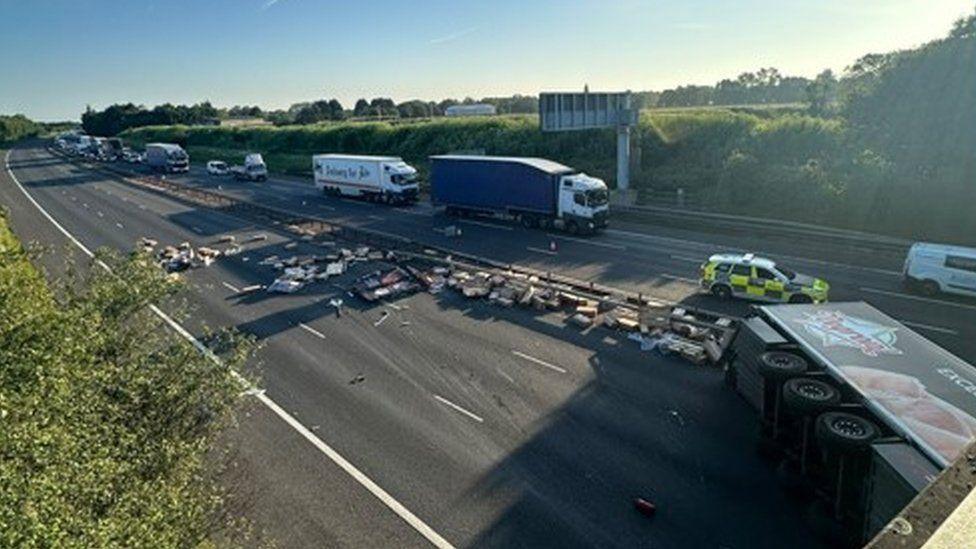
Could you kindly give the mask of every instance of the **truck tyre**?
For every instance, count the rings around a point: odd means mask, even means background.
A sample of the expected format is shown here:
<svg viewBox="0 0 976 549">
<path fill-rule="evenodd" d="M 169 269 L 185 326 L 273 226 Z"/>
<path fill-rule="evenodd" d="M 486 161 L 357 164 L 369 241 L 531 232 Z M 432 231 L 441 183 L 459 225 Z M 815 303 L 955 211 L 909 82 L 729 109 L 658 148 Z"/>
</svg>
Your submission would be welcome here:
<svg viewBox="0 0 976 549">
<path fill-rule="evenodd" d="M 795 294 L 790 297 L 788 302 L 791 304 L 808 304 L 813 303 L 813 299 L 804 294 Z"/>
<path fill-rule="evenodd" d="M 566 223 L 565 227 L 567 232 L 572 235 L 576 235 L 579 234 L 579 226 L 576 222 L 571 220 Z"/>
<path fill-rule="evenodd" d="M 841 399 L 840 391 L 828 383 L 817 379 L 799 377 L 787 380 L 783 386 L 783 401 L 790 410 L 800 415 L 810 415 L 823 412 L 839 403 Z"/>
<path fill-rule="evenodd" d="M 873 440 L 879 436 L 880 430 L 874 423 L 857 415 L 844 412 L 826 412 L 817 417 L 815 430 L 816 438 L 825 448 L 846 452 L 858 451 L 867 448 Z"/>
<path fill-rule="evenodd" d="M 807 369 L 808 365 L 806 360 L 799 356 L 793 353 L 778 351 L 772 351 L 761 354 L 759 358 L 759 370 L 761 375 L 772 380 L 783 381 L 803 374 Z"/>
<path fill-rule="evenodd" d="M 732 296 L 732 290 L 729 286 L 722 284 L 716 284 L 711 287 L 711 293 L 718 298 L 724 300 L 729 300 Z"/>
<path fill-rule="evenodd" d="M 523 227 L 531 229 L 538 226 L 537 220 L 533 216 L 526 214 L 520 215 L 520 220 Z"/>
</svg>

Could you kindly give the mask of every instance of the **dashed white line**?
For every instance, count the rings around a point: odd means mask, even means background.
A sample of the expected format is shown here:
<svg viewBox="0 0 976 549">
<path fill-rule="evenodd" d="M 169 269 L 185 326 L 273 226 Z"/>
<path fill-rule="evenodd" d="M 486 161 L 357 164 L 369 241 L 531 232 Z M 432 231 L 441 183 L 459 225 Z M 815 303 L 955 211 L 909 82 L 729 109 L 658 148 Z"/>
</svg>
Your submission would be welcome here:
<svg viewBox="0 0 976 549">
<path fill-rule="evenodd" d="M 971 310 L 976 310 L 976 306 L 937 299 L 924 297 L 867 287 L 861 287 L 860 290 L 864 292 L 890 296 L 905 299 L 952 307 Z"/>
<path fill-rule="evenodd" d="M 121 223 L 117 222 L 115 224 L 117 228 L 122 229 L 124 229 L 124 227 Z"/>
<path fill-rule="evenodd" d="M 948 328 L 947 328 L 909 321 L 901 320 L 902 323 L 908 326 L 925 330 L 938 332 L 950 335 L 958 335 L 958 331 Z"/>
<path fill-rule="evenodd" d="M 317 330 L 303 323 L 299 323 L 299 327 L 310 333 L 315 336 L 321 339 L 326 339 L 325 335 Z"/>
<path fill-rule="evenodd" d="M 557 366 L 545 361 L 531 356 L 516 350 L 512 350 L 512 353 L 516 356 L 544 367 L 563 374 L 567 373 L 567 370 L 559 366 Z"/>
<path fill-rule="evenodd" d="M 201 234 L 204 232 L 199 227 L 195 226 L 194 226 L 190 228 L 195 232 L 199 234 Z"/>
<path fill-rule="evenodd" d="M 516 384 L 515 380 L 508 374 L 504 371 L 499 368 L 496 368 L 496 372 L 501 376 L 508 381 L 513 384 Z"/>
<path fill-rule="evenodd" d="M 468 417 L 480 423 L 484 421 L 481 417 L 475 414 L 456 404 L 445 398 L 435 394 L 434 398 L 443 404 Z"/>
<path fill-rule="evenodd" d="M 317 204 L 317 208 L 329 211 L 334 211 L 337 209 L 334 207 L 321 204 Z"/>
<path fill-rule="evenodd" d="M 102 212 L 100 211 L 95 212 L 97 213 L 98 217 L 103 218 L 104 216 Z"/>
<path fill-rule="evenodd" d="M 678 281 L 685 282 L 696 285 L 700 282 L 696 279 L 663 273 L 656 275 L 661 278 Z"/>
<path fill-rule="evenodd" d="M 222 285 L 228 289 L 235 293 L 240 293 L 240 290 L 236 287 L 226 282 L 222 282 Z"/>
<path fill-rule="evenodd" d="M 701 257 L 694 257 L 678 255 L 670 254 L 669 257 L 674 260 L 690 262 L 698 264 L 704 263 L 705 259 Z"/>
<path fill-rule="evenodd" d="M 511 231 L 514 230 L 513 227 L 485 222 L 480 221 L 468 220 L 460 221 L 458 223 L 469 225 L 474 225 L 507 231 Z"/>
<path fill-rule="evenodd" d="M 83 203 L 83 207 L 85 208 L 89 208 L 89 205 L 87 203 Z"/>
<path fill-rule="evenodd" d="M 453 545 L 393 497 L 285 410 L 262 391 L 253 391 L 254 396 L 333 462 L 335 463 L 380 501 L 437 548 L 442 549 L 453 549 Z M 93 253 L 49 214 L 27 191 L 12 172 L 9 165 L 10 149 L 5 156 L 6 169 L 11 178 L 26 197 L 54 226 L 89 257 L 94 257 Z M 218 363 L 221 361 L 213 353 L 182 326 L 155 306 L 151 304 L 150 309 L 209 359 Z M 98 259 L 99 265 L 110 271 L 109 267 Z"/>
<path fill-rule="evenodd" d="M 624 245 L 612 244 L 599 241 L 553 234 L 548 234 L 549 237 L 564 240 L 576 242 L 593 246 L 622 251 L 627 249 Z"/>
<path fill-rule="evenodd" d="M 554 251 L 549 250 L 535 247 L 527 247 L 526 250 L 547 255 L 554 256 L 558 255 L 558 253 Z"/>
<path fill-rule="evenodd" d="M 406 213 L 406 214 L 418 216 L 424 216 L 426 217 L 430 215 L 420 211 L 415 211 L 411 209 L 403 208 L 393 208 L 398 212 Z"/>
</svg>

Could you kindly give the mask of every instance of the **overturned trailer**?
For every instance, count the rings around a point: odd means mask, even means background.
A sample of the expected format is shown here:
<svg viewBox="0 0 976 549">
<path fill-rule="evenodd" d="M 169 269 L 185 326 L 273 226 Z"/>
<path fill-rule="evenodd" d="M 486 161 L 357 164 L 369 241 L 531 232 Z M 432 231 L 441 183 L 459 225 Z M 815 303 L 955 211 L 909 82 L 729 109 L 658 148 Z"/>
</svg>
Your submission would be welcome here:
<svg viewBox="0 0 976 549">
<path fill-rule="evenodd" d="M 730 383 L 758 411 L 761 418 L 760 449 L 779 460 L 778 473 L 788 489 L 815 496 L 810 515 L 819 515 L 820 532 L 841 544 L 858 545 L 872 537 L 963 451 L 976 434 L 976 369 L 880 311 L 863 302 L 810 305 L 780 305 L 756 307 L 755 314 L 744 320 L 733 344 L 728 373 Z"/>
</svg>

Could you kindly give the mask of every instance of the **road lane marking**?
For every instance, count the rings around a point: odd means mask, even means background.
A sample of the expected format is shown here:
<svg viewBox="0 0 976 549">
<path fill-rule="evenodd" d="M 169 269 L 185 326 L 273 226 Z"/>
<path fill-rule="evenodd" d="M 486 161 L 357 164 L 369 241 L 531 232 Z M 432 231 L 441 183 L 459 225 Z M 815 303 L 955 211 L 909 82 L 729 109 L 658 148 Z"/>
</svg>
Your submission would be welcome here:
<svg viewBox="0 0 976 549">
<path fill-rule="evenodd" d="M 434 398 L 443 404 L 468 417 L 480 423 L 483 423 L 484 419 L 475 414 L 456 404 L 445 398 L 435 394 Z"/>
<path fill-rule="evenodd" d="M 253 391 L 253 396 L 271 410 L 333 462 L 341 468 L 375 497 L 435 546 L 440 549 L 454 549 L 454 546 L 367 476 L 275 402 L 263 391 Z M 44 209 L 27 191 L 13 173 L 9 165 L 10 149 L 5 158 L 7 172 L 23 194 L 51 223 L 86 255 L 90 258 L 94 258 L 94 253 L 69 232 Z M 172 329 L 189 342 L 202 354 L 216 364 L 222 364 L 219 358 L 182 326 L 154 305 L 149 305 L 150 310 L 169 325 Z M 101 259 L 95 262 L 110 273 L 111 269 Z M 236 372 L 232 370 L 233 375 L 242 382 L 247 381 Z"/>
<path fill-rule="evenodd" d="M 124 227 L 121 223 L 117 222 L 114 224 L 120 229 L 124 229 Z"/>
<path fill-rule="evenodd" d="M 299 323 L 299 327 L 310 333 L 315 336 L 321 339 L 326 339 L 325 335 L 317 330 L 303 323 Z"/>
<path fill-rule="evenodd" d="M 337 209 L 334 207 L 321 204 L 317 204 L 316 206 L 320 209 L 326 210 L 329 211 L 334 211 Z"/>
<path fill-rule="evenodd" d="M 699 285 L 699 280 L 665 273 L 661 273 L 656 276 L 663 278 L 676 281 L 686 282 L 692 284 Z"/>
<path fill-rule="evenodd" d="M 393 208 L 397 211 L 411 215 L 420 216 L 430 216 L 426 213 L 405 208 Z"/>
<path fill-rule="evenodd" d="M 139 206 L 140 211 L 141 210 L 146 210 L 146 206 L 145 206 L 141 204 Z"/>
<path fill-rule="evenodd" d="M 88 208 L 89 208 L 89 205 L 87 203 L 83 203 L 83 207 Z"/>
<path fill-rule="evenodd" d="M 235 293 L 240 293 L 240 290 L 236 287 L 226 282 L 222 282 L 222 285 Z"/>
<path fill-rule="evenodd" d="M 976 310 L 976 306 L 962 303 L 956 303 L 939 299 L 930 298 L 902 293 L 866 287 L 861 287 L 860 290 L 865 292 L 923 302 L 957 308 L 972 310 Z"/>
<path fill-rule="evenodd" d="M 195 226 L 194 226 L 190 228 L 195 232 L 199 234 L 202 234 L 203 232 L 199 227 Z"/>
<path fill-rule="evenodd" d="M 104 216 L 102 212 L 100 211 L 98 211 L 96 212 L 99 218 L 103 218 Z"/>
<path fill-rule="evenodd" d="M 496 224 L 487 222 L 472 220 L 463 220 L 458 222 L 467 225 L 475 225 L 499 230 L 510 231 L 514 230 L 512 226 L 500 225 Z"/>
<path fill-rule="evenodd" d="M 515 380 L 508 374 L 500 368 L 496 368 L 496 372 L 501 376 L 508 381 L 513 384 L 516 384 Z"/>
<path fill-rule="evenodd" d="M 533 252 L 554 256 L 558 255 L 558 253 L 557 252 L 540 248 L 532 247 L 527 247 L 526 249 Z"/>
<path fill-rule="evenodd" d="M 627 249 L 625 246 L 586 239 L 553 234 L 546 234 L 551 238 L 553 238 L 570 241 L 577 242 L 588 245 L 623 251 Z"/>
<path fill-rule="evenodd" d="M 544 367 L 563 374 L 567 373 L 567 370 L 561 367 L 557 366 L 545 361 L 531 356 L 516 350 L 512 350 L 512 353 L 516 356 Z"/>
<path fill-rule="evenodd" d="M 706 260 L 698 256 L 698 258 L 686 256 L 670 254 L 669 257 L 674 260 L 690 262 L 698 264 L 702 263 Z"/>
<path fill-rule="evenodd" d="M 952 335 L 958 335 L 958 331 L 952 329 L 941 327 L 924 324 L 905 320 L 899 321 L 908 326 L 925 330 L 933 331 L 947 334 Z"/>
</svg>

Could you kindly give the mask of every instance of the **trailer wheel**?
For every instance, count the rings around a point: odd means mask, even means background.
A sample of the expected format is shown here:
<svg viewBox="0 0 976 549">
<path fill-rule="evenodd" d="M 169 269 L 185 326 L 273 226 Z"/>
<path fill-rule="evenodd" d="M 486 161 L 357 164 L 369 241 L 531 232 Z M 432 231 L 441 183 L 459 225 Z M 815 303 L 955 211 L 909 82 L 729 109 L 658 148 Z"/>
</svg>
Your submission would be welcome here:
<svg viewBox="0 0 976 549">
<path fill-rule="evenodd" d="M 857 415 L 844 412 L 826 412 L 817 417 L 815 432 L 818 441 L 827 448 L 842 451 L 851 452 L 865 449 L 880 433 L 879 428 L 872 422 Z"/>
<path fill-rule="evenodd" d="M 532 216 L 528 214 L 521 214 L 520 219 L 521 225 L 526 228 L 534 228 L 538 226 L 536 219 Z"/>
<path fill-rule="evenodd" d="M 573 235 L 579 234 L 579 226 L 576 222 L 571 220 L 566 223 L 565 227 L 567 232 Z"/>
<path fill-rule="evenodd" d="M 840 402 L 841 396 L 839 390 L 828 383 L 815 379 L 799 377 L 787 380 L 783 386 L 783 402 L 794 412 L 805 415 L 823 412 Z"/>
<path fill-rule="evenodd" d="M 806 360 L 795 354 L 787 352 L 775 351 L 760 354 L 759 361 L 759 371 L 765 377 L 776 380 L 782 381 L 803 374 L 807 369 L 808 365 Z"/>
</svg>

